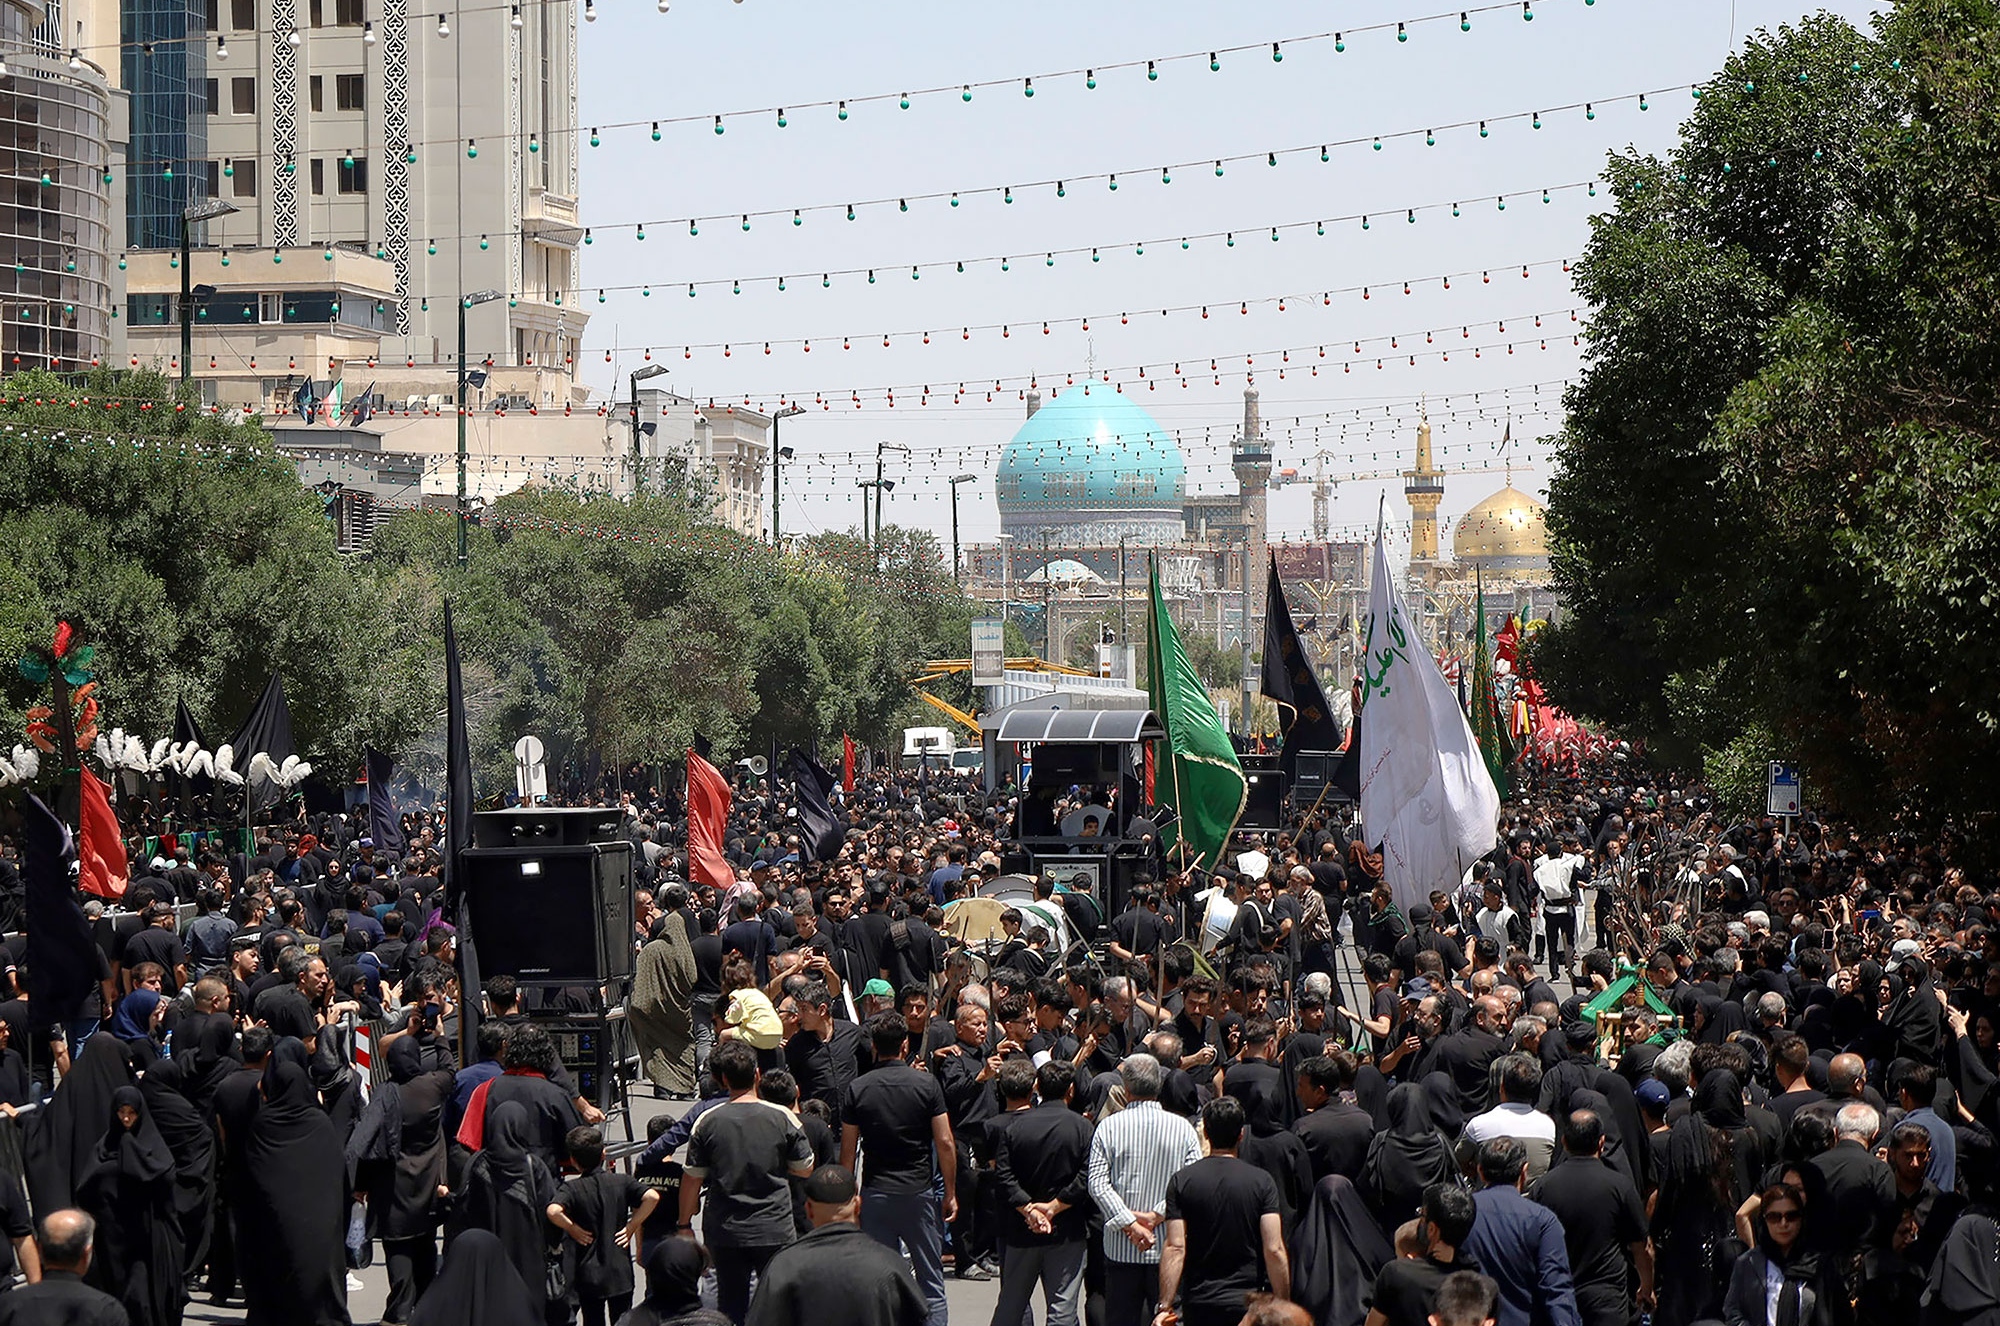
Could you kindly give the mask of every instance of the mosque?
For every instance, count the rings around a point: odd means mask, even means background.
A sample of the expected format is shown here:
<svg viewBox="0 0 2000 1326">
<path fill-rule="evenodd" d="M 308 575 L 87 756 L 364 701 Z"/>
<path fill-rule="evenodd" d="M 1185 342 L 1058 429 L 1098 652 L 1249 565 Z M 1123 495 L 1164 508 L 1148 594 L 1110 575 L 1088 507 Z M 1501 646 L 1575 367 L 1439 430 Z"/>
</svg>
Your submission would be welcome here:
<svg viewBox="0 0 2000 1326">
<path fill-rule="evenodd" d="M 1142 644 L 1148 554 L 1158 554 L 1163 582 L 1183 630 L 1200 630 L 1222 646 L 1238 641 L 1246 617 L 1261 648 L 1269 496 L 1275 474 L 1255 389 L 1246 391 L 1243 418 L 1229 448 L 1236 493 L 1191 495 L 1186 460 L 1176 439 L 1138 403 L 1105 383 L 1068 388 L 1045 403 L 1039 391 L 1027 393 L 1027 417 L 1003 450 L 997 476 L 1001 539 L 967 549 L 967 590 L 1013 618 L 1058 661 L 1078 662 L 1097 643 Z M 1437 648 L 1451 649 L 1469 632 L 1476 581 L 1484 585 L 1490 619 L 1497 623 L 1513 610 L 1545 611 L 1552 603 L 1544 503 L 1508 483 L 1450 525 L 1450 558 L 1443 557 L 1439 514 L 1447 475 L 1433 462 L 1430 424 L 1419 426 L 1414 466 L 1402 476 L 1412 517 L 1407 593 Z M 1364 612 L 1370 570 L 1368 545 L 1327 539 L 1324 483 L 1315 492 L 1315 539 L 1275 544 L 1288 599 L 1327 668 L 1349 669 L 1354 625 Z"/>
</svg>

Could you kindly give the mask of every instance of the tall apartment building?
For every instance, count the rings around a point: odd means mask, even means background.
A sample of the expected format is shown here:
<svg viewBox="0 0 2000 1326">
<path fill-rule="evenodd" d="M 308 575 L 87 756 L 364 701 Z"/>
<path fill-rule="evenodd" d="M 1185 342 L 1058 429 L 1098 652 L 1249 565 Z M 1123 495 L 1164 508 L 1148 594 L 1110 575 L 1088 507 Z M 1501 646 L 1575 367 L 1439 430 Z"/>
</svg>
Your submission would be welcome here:
<svg viewBox="0 0 2000 1326">
<path fill-rule="evenodd" d="M 386 311 L 381 358 L 441 365 L 455 356 L 459 294 L 494 289 L 509 296 L 473 307 L 467 315 L 470 355 L 499 367 L 569 370 L 589 316 L 578 294 L 577 164 L 575 153 L 578 6 L 565 0 L 425 8 L 405 0 L 205 0 L 210 28 L 204 88 L 210 193 L 240 210 L 208 224 L 209 244 L 239 247 L 311 262 L 335 245 L 390 263 L 399 297 Z"/>
<path fill-rule="evenodd" d="M 0 193 L 9 204 L 0 210 L 0 367 L 76 370 L 107 360 L 115 350 L 113 308 L 120 294 L 110 260 L 123 204 L 115 164 L 124 160 L 125 109 L 115 84 L 118 56 L 118 7 L 114 0 L 71 0 L 68 6 L 31 0 L 0 0 Z"/>
</svg>

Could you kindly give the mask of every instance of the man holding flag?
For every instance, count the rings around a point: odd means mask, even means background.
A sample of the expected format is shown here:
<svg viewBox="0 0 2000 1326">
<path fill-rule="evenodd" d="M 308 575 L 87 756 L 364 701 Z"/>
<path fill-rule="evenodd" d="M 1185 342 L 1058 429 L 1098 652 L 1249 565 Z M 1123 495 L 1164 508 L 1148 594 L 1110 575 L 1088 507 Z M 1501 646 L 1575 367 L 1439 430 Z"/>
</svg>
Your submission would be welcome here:
<svg viewBox="0 0 2000 1326">
<path fill-rule="evenodd" d="M 1482 752 L 1450 686 L 1418 639 L 1389 574 L 1390 559 L 1379 521 L 1361 667 L 1366 722 L 1359 725 L 1361 810 L 1368 842 L 1381 844 L 1384 878 L 1400 908 L 1428 902 L 1431 890 L 1455 890 L 1468 866 L 1495 845 L 1499 794 Z"/>
</svg>

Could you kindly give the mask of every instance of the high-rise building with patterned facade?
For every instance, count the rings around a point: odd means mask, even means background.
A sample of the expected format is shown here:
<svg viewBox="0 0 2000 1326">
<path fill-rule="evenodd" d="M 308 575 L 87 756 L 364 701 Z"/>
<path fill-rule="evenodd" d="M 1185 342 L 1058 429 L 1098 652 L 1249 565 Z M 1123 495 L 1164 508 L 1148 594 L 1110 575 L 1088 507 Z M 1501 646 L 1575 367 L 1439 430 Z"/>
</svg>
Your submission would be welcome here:
<svg viewBox="0 0 2000 1326">
<path fill-rule="evenodd" d="M 42 367 L 71 372 L 104 361 L 112 350 L 114 296 L 109 254 L 112 246 L 115 164 L 123 155 L 122 103 L 116 108 L 91 19 L 93 6 L 79 4 L 67 20 L 58 6 L 25 0 L 0 0 L 0 178 L 0 337 L 0 371 Z M 117 45 L 112 24 L 103 34 L 114 57 Z"/>
<path fill-rule="evenodd" d="M 383 259 L 393 266 L 398 298 L 390 304 L 380 357 L 397 363 L 442 364 L 456 355 L 456 302 L 462 293 L 494 289 L 509 297 L 475 306 L 466 316 L 471 360 L 568 373 L 588 317 L 579 295 L 576 127 L 577 5 L 566 0 L 426 7 L 407 0 L 214 0 L 215 31 L 208 45 L 206 88 L 208 150 L 216 195 L 239 211 L 209 224 L 209 243 L 280 253 L 315 263 L 333 246 Z"/>
</svg>

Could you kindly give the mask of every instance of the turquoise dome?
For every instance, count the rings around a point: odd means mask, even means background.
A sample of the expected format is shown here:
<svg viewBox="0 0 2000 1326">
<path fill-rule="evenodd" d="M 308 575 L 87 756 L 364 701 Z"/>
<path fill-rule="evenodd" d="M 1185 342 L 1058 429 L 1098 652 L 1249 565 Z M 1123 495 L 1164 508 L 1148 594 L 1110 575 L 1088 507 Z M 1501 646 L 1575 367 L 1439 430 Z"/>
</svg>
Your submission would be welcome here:
<svg viewBox="0 0 2000 1326">
<path fill-rule="evenodd" d="M 1005 447 L 997 474 L 997 500 L 1003 518 L 1060 512 L 1074 519 L 1133 513 L 1169 513 L 1178 525 L 1185 492 L 1185 466 L 1178 444 L 1146 411 L 1110 386 L 1068 388 L 1033 414 Z"/>
</svg>

